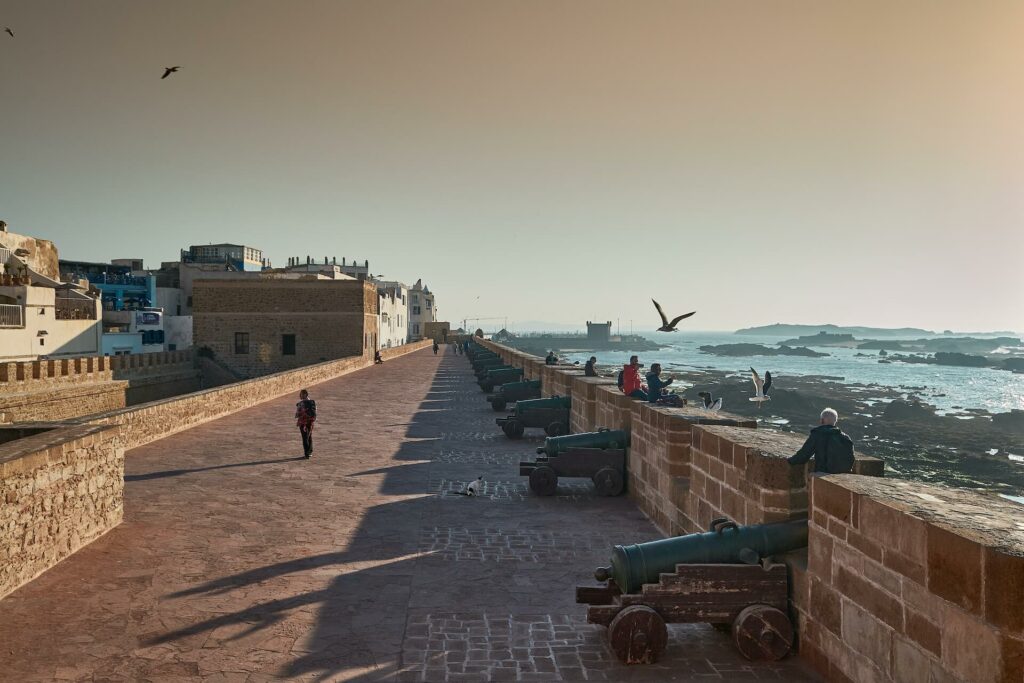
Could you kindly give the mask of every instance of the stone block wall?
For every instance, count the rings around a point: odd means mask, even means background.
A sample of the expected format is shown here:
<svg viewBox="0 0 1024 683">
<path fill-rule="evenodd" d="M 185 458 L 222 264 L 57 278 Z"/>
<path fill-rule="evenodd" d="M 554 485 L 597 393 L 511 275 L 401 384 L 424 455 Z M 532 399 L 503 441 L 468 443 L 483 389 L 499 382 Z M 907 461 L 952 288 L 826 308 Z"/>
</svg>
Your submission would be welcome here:
<svg viewBox="0 0 1024 683">
<path fill-rule="evenodd" d="M 572 404 L 570 418 L 570 428 L 573 433 L 577 433 L 589 431 L 597 424 L 600 429 L 599 421 L 597 416 L 599 387 L 608 386 L 615 387 L 614 380 L 598 377 L 577 377 L 573 385 Z"/>
<path fill-rule="evenodd" d="M 361 280 L 196 280 L 193 291 L 193 331 L 195 348 L 209 349 L 218 361 L 243 377 L 255 377 L 332 360 L 360 356 L 372 357 L 378 342 L 378 296 L 372 284 Z M 294 341 L 293 353 L 285 353 L 284 338 L 290 334 Z"/>
<path fill-rule="evenodd" d="M 105 412 L 122 408 L 126 405 L 126 392 L 128 381 L 110 381 L 79 384 L 68 384 L 62 387 L 46 387 L 24 392 L 5 394 L 0 394 L 0 424 L 31 422 L 48 422 L 74 419 L 85 415 Z"/>
<path fill-rule="evenodd" d="M 812 477 L 807 574 L 795 583 L 794 601 L 799 612 L 801 653 L 829 680 L 912 683 L 959 681 L 974 683 L 1018 682 L 1024 680 L 1024 520 L 1021 506 L 990 494 L 893 479 L 848 475 Z"/>
<path fill-rule="evenodd" d="M 120 523 L 123 517 L 124 451 L 117 443 L 115 430 L 97 426 L 75 425 L 45 431 L 0 445 L 0 599 Z"/>
</svg>

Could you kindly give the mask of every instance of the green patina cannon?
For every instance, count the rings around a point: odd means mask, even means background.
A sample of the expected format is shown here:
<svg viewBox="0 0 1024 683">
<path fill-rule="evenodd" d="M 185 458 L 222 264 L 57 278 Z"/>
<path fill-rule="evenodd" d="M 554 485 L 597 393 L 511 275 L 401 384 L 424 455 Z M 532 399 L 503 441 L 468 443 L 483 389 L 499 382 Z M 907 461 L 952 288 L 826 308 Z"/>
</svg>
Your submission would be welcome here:
<svg viewBox="0 0 1024 683">
<path fill-rule="evenodd" d="M 654 663 L 667 644 L 666 623 L 707 623 L 730 628 L 735 645 L 748 660 L 781 660 L 791 649 L 795 634 L 788 614 L 788 568 L 771 560 L 771 556 L 806 547 L 808 534 L 806 519 L 741 527 L 724 517 L 712 521 L 710 531 L 631 545 L 614 545 L 610 566 L 597 568 L 595 577 L 603 586 L 577 586 L 576 602 L 589 604 L 588 622 L 607 626 L 611 647 L 625 664 Z"/>
<path fill-rule="evenodd" d="M 624 489 L 626 471 L 626 448 L 629 443 L 629 435 L 626 431 L 602 429 L 598 431 L 564 436 L 549 437 L 545 441 L 545 445 L 536 449 L 539 456 L 534 462 L 520 462 L 520 475 L 529 477 L 530 488 L 537 495 L 552 495 L 557 492 L 558 477 L 591 477 L 598 494 L 606 496 L 620 495 Z"/>
<path fill-rule="evenodd" d="M 476 371 L 474 373 L 478 383 L 485 379 L 487 375 L 490 371 L 499 370 L 514 369 L 512 366 L 501 362 L 501 364 L 483 367 Z"/>
<path fill-rule="evenodd" d="M 505 409 L 508 403 L 529 399 L 540 398 L 541 394 L 541 379 L 505 383 L 497 388 L 496 392 L 487 398 L 495 411 L 499 412 Z"/>
<path fill-rule="evenodd" d="M 496 423 L 509 439 L 517 439 L 522 437 L 525 428 L 529 427 L 538 428 L 543 428 L 548 436 L 558 436 L 567 432 L 569 427 L 569 413 L 571 405 L 569 397 L 552 396 L 550 397 L 518 401 L 512 414 L 505 418 L 497 418 Z"/>
<path fill-rule="evenodd" d="M 488 369 L 505 365 L 505 361 L 497 356 L 493 356 L 473 361 L 472 366 L 474 373 L 479 373 L 481 370 Z"/>
<path fill-rule="evenodd" d="M 482 348 L 478 348 L 474 350 L 472 349 L 467 355 L 471 363 L 489 357 L 498 357 L 498 353 Z"/>
<path fill-rule="evenodd" d="M 520 380 L 523 376 L 523 368 L 503 367 L 489 370 L 480 380 L 479 384 L 482 390 L 486 393 L 490 393 L 495 387 Z"/>
</svg>

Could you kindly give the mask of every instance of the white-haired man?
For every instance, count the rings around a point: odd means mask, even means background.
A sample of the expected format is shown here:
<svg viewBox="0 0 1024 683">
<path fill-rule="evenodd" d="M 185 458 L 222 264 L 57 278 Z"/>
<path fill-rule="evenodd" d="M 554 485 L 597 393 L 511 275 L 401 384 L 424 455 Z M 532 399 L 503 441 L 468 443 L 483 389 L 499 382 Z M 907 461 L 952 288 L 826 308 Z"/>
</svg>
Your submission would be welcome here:
<svg viewBox="0 0 1024 683">
<path fill-rule="evenodd" d="M 788 459 L 789 464 L 803 465 L 814 457 L 813 473 L 846 473 L 852 470 L 854 462 L 854 451 L 852 439 L 837 427 L 838 415 L 834 409 L 826 408 L 820 413 L 820 425 L 812 429 L 807 440 L 797 453 Z"/>
</svg>

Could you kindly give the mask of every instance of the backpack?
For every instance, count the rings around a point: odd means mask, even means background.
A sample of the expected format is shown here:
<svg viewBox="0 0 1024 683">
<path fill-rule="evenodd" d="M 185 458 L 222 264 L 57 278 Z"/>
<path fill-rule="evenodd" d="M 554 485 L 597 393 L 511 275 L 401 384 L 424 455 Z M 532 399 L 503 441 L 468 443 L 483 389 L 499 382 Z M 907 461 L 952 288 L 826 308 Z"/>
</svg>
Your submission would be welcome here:
<svg viewBox="0 0 1024 683">
<path fill-rule="evenodd" d="M 838 429 L 830 433 L 825 443 L 825 463 L 828 474 L 851 473 L 855 460 L 853 443 L 849 436 Z"/>
<path fill-rule="evenodd" d="M 317 415 L 316 408 L 316 404 L 315 400 L 307 399 L 304 406 L 305 411 L 308 417 L 315 419 Z"/>
<path fill-rule="evenodd" d="M 622 390 L 624 382 L 624 370 L 620 370 L 617 377 L 617 385 L 620 390 Z"/>
</svg>

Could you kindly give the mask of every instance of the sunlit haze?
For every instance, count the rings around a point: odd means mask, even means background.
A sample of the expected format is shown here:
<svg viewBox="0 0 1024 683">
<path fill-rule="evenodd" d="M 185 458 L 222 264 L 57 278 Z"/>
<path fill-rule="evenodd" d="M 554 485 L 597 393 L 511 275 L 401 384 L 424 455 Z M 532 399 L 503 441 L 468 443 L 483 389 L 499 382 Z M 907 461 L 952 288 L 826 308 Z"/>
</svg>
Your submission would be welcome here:
<svg viewBox="0 0 1024 683">
<path fill-rule="evenodd" d="M 239 242 L 261 248 L 276 266 L 291 256 L 369 259 L 372 272 L 411 283 L 420 277 L 438 296 L 439 320 L 507 315 L 509 323 L 631 319 L 638 330 L 655 327 L 652 295 L 672 314 L 697 309 L 690 329 L 726 329 L 777 322 L 910 326 L 968 331 L 1024 329 L 1024 89 L 1024 2 L 393 2 L 285 1 L 67 2 L 3 0 L 0 17 L 17 35 L 0 34 L 0 216 L 13 231 L 54 240 L 65 259 L 144 258 L 148 268 L 176 259 L 180 247 L 207 242 Z M 182 70 L 161 81 L 164 66 Z"/>
</svg>

